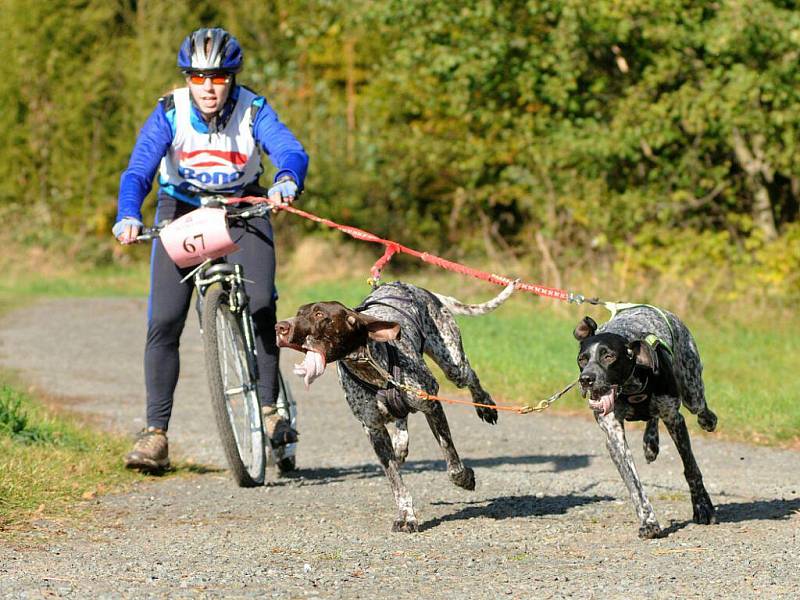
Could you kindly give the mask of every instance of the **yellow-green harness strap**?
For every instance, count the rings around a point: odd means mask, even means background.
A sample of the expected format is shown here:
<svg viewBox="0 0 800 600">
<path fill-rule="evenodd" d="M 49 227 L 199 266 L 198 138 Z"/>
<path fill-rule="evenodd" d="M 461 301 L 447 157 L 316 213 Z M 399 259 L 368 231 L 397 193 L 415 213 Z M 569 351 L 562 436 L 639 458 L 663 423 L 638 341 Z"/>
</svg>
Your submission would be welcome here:
<svg viewBox="0 0 800 600">
<path fill-rule="evenodd" d="M 670 332 L 670 336 L 674 341 L 675 335 L 672 326 L 665 312 L 661 309 L 653 305 L 637 303 L 624 303 L 604 302 L 603 304 L 611 313 L 611 320 L 620 312 L 634 308 L 643 307 L 651 309 L 657 312 L 665 322 Z M 651 333 L 646 336 L 644 340 L 647 344 L 654 348 L 659 344 L 663 346 L 672 357 L 673 354 L 672 345 L 656 335 Z"/>
</svg>

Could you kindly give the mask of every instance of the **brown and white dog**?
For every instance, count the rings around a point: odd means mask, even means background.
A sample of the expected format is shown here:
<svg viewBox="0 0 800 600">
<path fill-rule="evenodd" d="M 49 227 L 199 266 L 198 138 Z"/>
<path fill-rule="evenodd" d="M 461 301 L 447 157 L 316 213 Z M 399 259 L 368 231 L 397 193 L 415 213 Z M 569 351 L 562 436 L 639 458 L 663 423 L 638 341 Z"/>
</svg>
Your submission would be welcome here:
<svg viewBox="0 0 800 600">
<path fill-rule="evenodd" d="M 450 479 L 457 486 L 470 490 L 476 486 L 473 470 L 463 464 L 454 446 L 446 416 L 440 403 L 424 399 L 387 384 L 386 372 L 401 384 L 435 395 L 440 387 L 423 359 L 423 354 L 429 355 L 456 386 L 469 388 L 474 401 L 479 404 L 494 405 L 490 395 L 484 390 L 464 353 L 459 329 L 451 313 L 470 315 L 482 315 L 501 305 L 513 293 L 513 282 L 496 297 L 484 304 L 469 305 L 406 283 L 397 282 L 382 285 L 372 292 L 358 308 L 350 309 L 336 301 L 318 302 L 301 306 L 294 317 L 276 323 L 277 345 L 305 352 L 305 360 L 294 369 L 310 385 L 329 363 L 338 362 L 338 374 L 347 401 L 354 415 L 362 424 L 390 483 L 398 511 L 392 530 L 410 532 L 419 530 L 411 498 L 398 471 L 408 452 L 407 416 L 409 412 L 422 412 L 442 450 Z M 476 407 L 478 417 L 491 425 L 497 421 L 497 412 L 494 408 Z M 394 421 L 396 431 L 391 437 L 385 425 Z"/>
</svg>

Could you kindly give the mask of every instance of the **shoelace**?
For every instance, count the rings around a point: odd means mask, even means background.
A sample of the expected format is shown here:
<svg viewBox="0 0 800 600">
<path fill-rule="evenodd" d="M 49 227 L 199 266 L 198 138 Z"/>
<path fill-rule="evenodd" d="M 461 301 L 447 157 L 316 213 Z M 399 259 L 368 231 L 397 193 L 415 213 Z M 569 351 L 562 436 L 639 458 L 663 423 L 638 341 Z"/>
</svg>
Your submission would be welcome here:
<svg viewBox="0 0 800 600">
<path fill-rule="evenodd" d="M 157 444 L 159 444 L 159 436 L 163 435 L 163 433 L 158 431 L 145 431 L 140 434 L 138 446 L 139 445 L 148 451 L 157 449 Z"/>
</svg>

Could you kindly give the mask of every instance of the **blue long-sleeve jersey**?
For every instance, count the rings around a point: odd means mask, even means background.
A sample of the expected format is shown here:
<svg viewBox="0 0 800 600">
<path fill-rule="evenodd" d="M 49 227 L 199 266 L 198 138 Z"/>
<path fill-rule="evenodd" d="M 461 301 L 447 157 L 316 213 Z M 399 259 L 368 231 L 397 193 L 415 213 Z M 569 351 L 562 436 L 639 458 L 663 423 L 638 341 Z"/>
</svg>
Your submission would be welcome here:
<svg viewBox="0 0 800 600">
<path fill-rule="evenodd" d="M 118 200 L 117 222 L 126 216 L 142 220 L 141 209 L 142 202 L 152 188 L 152 183 L 161 162 L 171 147 L 176 134 L 176 112 L 173 98 L 169 95 L 162 98 L 141 129 L 126 169 L 121 176 Z M 251 132 L 256 144 L 264 150 L 277 169 L 275 180 L 286 174 L 291 175 L 302 190 L 307 170 L 309 158 L 303 147 L 290 130 L 279 120 L 277 115 L 262 96 L 255 96 L 251 105 Z M 199 133 L 209 133 L 209 125 L 202 117 L 196 106 L 192 105 L 190 119 L 192 128 Z M 230 96 L 218 119 L 223 120 L 229 116 L 240 95 L 241 86 L 236 85 L 232 88 Z M 191 197 L 168 185 L 161 185 L 163 191 L 185 202 L 196 203 Z"/>
</svg>

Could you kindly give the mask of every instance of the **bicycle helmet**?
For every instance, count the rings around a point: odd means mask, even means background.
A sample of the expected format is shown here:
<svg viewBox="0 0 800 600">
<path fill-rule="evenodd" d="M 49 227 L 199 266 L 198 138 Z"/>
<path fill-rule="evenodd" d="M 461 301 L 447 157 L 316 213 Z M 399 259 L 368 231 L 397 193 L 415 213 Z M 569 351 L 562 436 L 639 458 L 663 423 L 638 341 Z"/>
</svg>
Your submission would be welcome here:
<svg viewBox="0 0 800 600">
<path fill-rule="evenodd" d="M 183 41 L 178 53 L 177 66 L 185 72 L 217 72 L 236 73 L 241 70 L 243 62 L 243 51 L 236 38 L 222 28 L 201 28 L 190 33 Z"/>
</svg>

